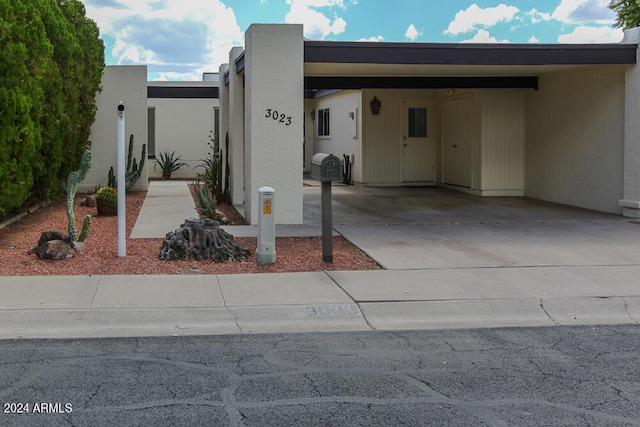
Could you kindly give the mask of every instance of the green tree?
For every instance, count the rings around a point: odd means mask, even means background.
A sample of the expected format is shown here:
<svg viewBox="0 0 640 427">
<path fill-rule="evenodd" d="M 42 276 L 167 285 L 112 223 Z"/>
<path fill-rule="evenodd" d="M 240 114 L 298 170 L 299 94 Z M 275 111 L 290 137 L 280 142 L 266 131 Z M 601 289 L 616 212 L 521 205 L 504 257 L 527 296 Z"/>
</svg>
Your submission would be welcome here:
<svg viewBox="0 0 640 427">
<path fill-rule="evenodd" d="M 30 197 L 40 200 L 64 191 L 62 184 L 71 171 L 77 169 L 82 154 L 86 148 L 96 110 L 95 97 L 100 88 L 100 82 L 104 65 L 104 46 L 95 23 L 86 17 L 84 6 L 79 0 L 0 0 L 0 188 L 0 216 L 27 202 Z"/>
<path fill-rule="evenodd" d="M 608 7 L 617 13 L 617 18 L 614 25 L 619 28 L 628 29 L 640 26 L 640 0 L 611 0 Z"/>
<path fill-rule="evenodd" d="M 50 69 L 52 47 L 45 34 L 39 16 L 32 3 L 12 0 L 0 0 L 0 183 L 2 187 L 0 194 L 0 214 L 4 214 L 25 202 L 29 196 L 34 183 L 32 164 L 35 153 L 41 148 L 42 136 L 40 123 L 44 102 L 44 93 L 41 83 Z"/>
</svg>

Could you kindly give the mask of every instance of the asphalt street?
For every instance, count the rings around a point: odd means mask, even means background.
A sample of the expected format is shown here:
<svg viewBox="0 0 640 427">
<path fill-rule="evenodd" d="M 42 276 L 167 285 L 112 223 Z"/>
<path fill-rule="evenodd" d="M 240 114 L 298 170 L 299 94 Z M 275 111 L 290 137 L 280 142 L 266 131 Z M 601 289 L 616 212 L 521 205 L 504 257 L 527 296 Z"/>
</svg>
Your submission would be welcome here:
<svg viewBox="0 0 640 427">
<path fill-rule="evenodd" d="M 640 326 L 636 325 L 443 330 L 375 331 L 324 333 L 45 340 L 0 340 L 0 426 L 125 426 L 130 425 L 187 426 L 369 426 L 374 425 L 445 426 L 625 426 L 640 425 Z"/>
</svg>

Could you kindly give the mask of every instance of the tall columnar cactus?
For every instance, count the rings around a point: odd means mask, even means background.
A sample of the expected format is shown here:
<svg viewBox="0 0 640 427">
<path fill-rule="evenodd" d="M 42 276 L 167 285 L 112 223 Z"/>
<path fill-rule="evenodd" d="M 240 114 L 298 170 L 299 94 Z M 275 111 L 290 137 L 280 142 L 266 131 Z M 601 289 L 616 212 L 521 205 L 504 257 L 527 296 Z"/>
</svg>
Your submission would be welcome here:
<svg viewBox="0 0 640 427">
<path fill-rule="evenodd" d="M 130 190 L 141 176 L 146 157 L 146 144 L 142 144 L 141 156 L 139 164 L 133 156 L 134 135 L 131 133 L 129 140 L 125 178 L 125 190 Z M 117 182 L 113 166 L 109 169 L 108 178 L 108 186 L 111 187 L 117 188 Z"/>
<path fill-rule="evenodd" d="M 67 215 L 69 220 L 68 225 L 68 234 L 71 241 L 83 242 L 86 238 L 90 229 L 91 219 L 91 215 L 86 215 L 84 219 L 82 232 L 78 238 L 75 223 L 74 204 L 75 196 L 77 189 L 77 184 L 85 178 L 87 172 L 91 165 L 91 151 L 87 149 L 82 155 L 79 169 L 68 174 L 66 189 L 67 195 L 67 202 L 66 206 L 67 210 Z"/>
<path fill-rule="evenodd" d="M 227 131 L 225 138 L 225 155 L 226 153 L 225 162 L 225 174 L 224 185 L 223 200 L 226 202 L 231 202 L 231 199 L 229 191 L 230 172 L 229 155 L 229 135 Z"/>
</svg>

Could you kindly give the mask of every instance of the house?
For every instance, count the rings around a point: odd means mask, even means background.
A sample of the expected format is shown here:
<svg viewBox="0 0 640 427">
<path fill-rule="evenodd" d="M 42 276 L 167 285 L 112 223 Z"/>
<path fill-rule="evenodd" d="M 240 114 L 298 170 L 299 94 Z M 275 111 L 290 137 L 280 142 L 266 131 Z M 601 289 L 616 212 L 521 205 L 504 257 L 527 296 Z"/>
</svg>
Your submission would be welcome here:
<svg viewBox="0 0 640 427">
<path fill-rule="evenodd" d="M 390 43 L 310 41 L 303 38 L 301 25 L 255 24 L 246 31 L 245 48 L 233 48 L 228 63 L 220 66 L 221 133 L 229 132 L 234 169 L 231 185 L 235 204 L 243 200 L 246 217 L 256 224 L 258 211 L 254 206 L 258 188 L 266 184 L 276 189 L 278 200 L 277 223 L 302 223 L 302 198 L 301 171 L 308 170 L 312 152 L 329 152 L 337 155 L 354 154 L 353 180 L 364 185 L 438 185 L 483 196 L 523 196 L 640 218 L 640 71 L 637 65 L 638 29 L 627 31 L 624 40 L 619 44 L 557 45 Z"/>
<path fill-rule="evenodd" d="M 207 131 L 217 128 L 222 140 L 229 133 L 230 184 L 233 203 L 244 207 L 245 217 L 254 225 L 258 220 L 257 189 L 268 185 L 276 190 L 276 223 L 295 224 L 303 223 L 303 172 L 309 170 L 311 154 L 321 152 L 353 156 L 353 181 L 362 185 L 382 186 L 437 185 L 482 196 L 522 196 L 640 218 L 640 69 L 637 64 L 640 29 L 626 30 L 623 42 L 615 44 L 544 45 L 341 42 L 304 40 L 301 25 L 253 24 L 245 33 L 245 47 L 234 47 L 229 53 L 229 63 L 219 66 L 219 81 L 183 84 L 146 82 L 146 67 L 107 67 L 93 136 L 94 156 L 115 164 L 115 108 L 120 100 L 127 106 L 127 135 L 134 133 L 136 141 L 148 141 L 154 151 L 174 150 L 191 164 L 206 154 Z M 155 135 L 146 125 L 155 120 Z M 94 172 L 105 175 L 108 168 Z"/>
<path fill-rule="evenodd" d="M 146 144 L 147 155 L 142 176 L 132 190 L 147 190 L 149 178 L 161 178 L 161 167 L 154 167 L 155 159 L 163 152 L 174 152 L 185 165 L 172 174 L 172 178 L 193 179 L 200 170 L 196 167 L 210 155 L 209 141 L 212 133 L 218 133 L 219 123 L 218 79 L 216 73 L 207 73 L 202 81 L 176 82 L 147 81 L 147 66 L 107 66 L 104 71 L 101 85 L 103 89 L 96 98 L 98 109 L 90 138 L 93 154 L 93 165 L 84 181 L 80 185 L 80 191 L 92 191 L 96 185 L 106 186 L 109 168 L 117 164 L 117 106 L 122 102 L 125 107 L 125 143 L 128 147 L 129 136 L 134 135 L 133 158 L 140 162 L 142 144 Z"/>
</svg>

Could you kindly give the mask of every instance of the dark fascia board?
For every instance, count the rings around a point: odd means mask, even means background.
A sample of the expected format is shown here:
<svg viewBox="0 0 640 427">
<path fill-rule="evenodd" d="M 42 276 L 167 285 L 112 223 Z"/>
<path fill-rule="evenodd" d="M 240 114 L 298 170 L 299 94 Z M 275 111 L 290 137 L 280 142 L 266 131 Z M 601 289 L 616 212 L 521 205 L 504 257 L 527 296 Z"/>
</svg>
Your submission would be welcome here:
<svg viewBox="0 0 640 427">
<path fill-rule="evenodd" d="M 523 88 L 538 89 L 538 76 L 478 77 L 471 76 L 459 77 L 360 77 L 346 76 L 344 77 L 305 77 L 305 90 L 309 91 L 329 89 L 355 89 L 374 88 L 381 89 L 385 88 L 398 89 L 429 88 L 485 88 Z"/>
<path fill-rule="evenodd" d="M 556 65 L 579 64 L 584 65 L 607 64 L 635 64 L 638 44 L 486 44 L 464 43 L 457 44 L 443 43 L 401 43 L 314 41 L 307 40 L 304 43 L 304 61 L 310 63 L 418 64 L 459 65 Z"/>
<path fill-rule="evenodd" d="M 206 99 L 215 99 L 219 98 L 219 88 L 217 87 L 206 86 L 198 87 L 162 86 L 147 86 L 147 98 L 167 98 Z"/>
<path fill-rule="evenodd" d="M 244 51 L 235 59 L 236 69 L 236 74 L 240 74 L 244 70 L 245 66 L 245 51 Z"/>
<path fill-rule="evenodd" d="M 226 86 L 230 85 L 229 84 L 229 72 L 228 70 L 224 72 L 223 79 L 223 84 Z"/>
</svg>

